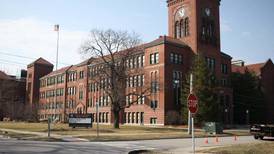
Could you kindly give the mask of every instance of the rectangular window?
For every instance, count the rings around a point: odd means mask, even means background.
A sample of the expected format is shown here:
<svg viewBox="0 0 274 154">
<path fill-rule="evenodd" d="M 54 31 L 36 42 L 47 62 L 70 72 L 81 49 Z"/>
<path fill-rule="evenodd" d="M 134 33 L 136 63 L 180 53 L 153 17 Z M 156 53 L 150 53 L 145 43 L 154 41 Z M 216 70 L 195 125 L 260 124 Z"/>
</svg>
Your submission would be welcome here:
<svg viewBox="0 0 274 154">
<path fill-rule="evenodd" d="M 83 98 L 83 91 L 81 89 L 79 92 L 79 99 L 82 100 Z"/>
<path fill-rule="evenodd" d="M 154 53 L 150 54 L 150 64 L 158 64 L 159 62 L 159 53 Z"/>
<path fill-rule="evenodd" d="M 174 59 L 174 63 L 177 64 L 178 64 L 178 54 L 175 54 Z"/>
<path fill-rule="evenodd" d="M 173 63 L 174 63 L 174 54 L 172 53 L 170 53 L 170 62 Z"/>
<path fill-rule="evenodd" d="M 141 64 L 142 68 L 145 64 L 145 57 L 146 56 L 142 55 L 142 66 Z"/>
<path fill-rule="evenodd" d="M 170 63 L 175 64 L 183 64 L 183 56 L 180 54 L 174 53 L 170 53 Z"/>
<path fill-rule="evenodd" d="M 155 117 L 151 118 L 150 119 L 150 124 L 157 124 L 157 118 L 153 118 Z"/>
<path fill-rule="evenodd" d="M 158 101 L 156 100 L 153 101 L 152 100 L 150 105 L 153 110 L 155 110 L 158 106 Z"/>
<path fill-rule="evenodd" d="M 84 71 L 80 71 L 79 76 L 80 79 L 83 79 L 84 77 Z"/>
<path fill-rule="evenodd" d="M 159 85 L 157 81 L 152 81 L 151 84 L 151 91 L 152 93 L 156 93 L 159 89 Z"/>
<path fill-rule="evenodd" d="M 221 64 L 221 71 L 223 74 L 227 74 L 228 72 L 228 68 L 227 64 Z"/>
<path fill-rule="evenodd" d="M 154 64 L 154 54 L 150 54 L 150 64 Z"/>
<path fill-rule="evenodd" d="M 210 70 L 214 70 L 215 68 L 215 64 L 216 62 L 214 58 L 212 58 L 206 57 L 206 60 L 207 66 Z"/>
</svg>

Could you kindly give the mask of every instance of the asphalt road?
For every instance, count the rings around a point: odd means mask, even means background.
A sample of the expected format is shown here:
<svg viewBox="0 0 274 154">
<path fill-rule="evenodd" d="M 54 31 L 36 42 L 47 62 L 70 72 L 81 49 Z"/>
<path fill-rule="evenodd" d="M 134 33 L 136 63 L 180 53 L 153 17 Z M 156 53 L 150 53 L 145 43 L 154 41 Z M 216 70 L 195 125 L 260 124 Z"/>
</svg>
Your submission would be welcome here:
<svg viewBox="0 0 274 154">
<path fill-rule="evenodd" d="M 37 153 L 48 154 L 85 154 L 126 154 L 130 151 L 135 150 L 153 150 L 170 153 L 176 153 L 181 154 L 186 153 L 190 153 L 192 149 L 192 144 L 191 139 L 172 139 L 154 140 L 132 141 L 106 142 L 49 142 L 27 141 L 22 141 L 11 139 L 6 139 L 0 138 L 0 154 L 18 154 L 16 153 L 25 154 Z M 197 149 L 205 148 L 209 147 L 224 146 L 234 144 L 259 142 L 261 141 L 254 140 L 252 136 L 247 136 L 243 137 L 239 137 L 236 142 L 233 137 L 227 137 L 219 138 L 217 143 L 215 138 L 209 138 L 209 144 L 205 143 L 206 139 L 202 138 L 196 139 L 196 145 Z"/>
</svg>

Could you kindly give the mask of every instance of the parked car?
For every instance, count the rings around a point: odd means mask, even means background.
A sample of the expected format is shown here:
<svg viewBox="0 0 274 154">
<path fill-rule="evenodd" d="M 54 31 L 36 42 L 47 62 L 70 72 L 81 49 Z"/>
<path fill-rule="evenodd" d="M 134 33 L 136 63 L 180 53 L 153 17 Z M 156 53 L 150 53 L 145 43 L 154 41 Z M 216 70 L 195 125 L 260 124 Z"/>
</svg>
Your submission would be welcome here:
<svg viewBox="0 0 274 154">
<path fill-rule="evenodd" d="M 270 125 L 258 124 L 254 124 L 256 125 L 251 125 L 250 129 L 250 133 L 255 136 L 253 137 L 256 139 L 261 139 L 261 140 L 265 137 L 274 137 L 274 125 Z"/>
</svg>

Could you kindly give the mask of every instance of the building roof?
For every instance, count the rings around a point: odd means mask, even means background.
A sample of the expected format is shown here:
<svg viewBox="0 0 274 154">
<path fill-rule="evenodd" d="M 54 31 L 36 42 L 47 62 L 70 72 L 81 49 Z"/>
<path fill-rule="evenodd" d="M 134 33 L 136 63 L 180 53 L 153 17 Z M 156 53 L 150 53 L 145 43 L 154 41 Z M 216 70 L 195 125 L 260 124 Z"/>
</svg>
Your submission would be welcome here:
<svg viewBox="0 0 274 154">
<path fill-rule="evenodd" d="M 222 56 L 227 58 L 231 59 L 233 58 L 229 55 L 223 52 L 221 52 L 221 54 Z"/>
<path fill-rule="evenodd" d="M 11 77 L 4 72 L 0 71 L 0 79 L 4 80 L 8 80 L 13 79 Z"/>
<path fill-rule="evenodd" d="M 181 41 L 177 39 L 171 38 L 173 37 L 165 36 L 160 36 L 159 38 L 146 44 L 145 43 L 145 48 L 147 48 L 162 44 L 171 44 L 181 47 L 189 47 L 188 45 Z"/>
<path fill-rule="evenodd" d="M 267 62 L 261 63 L 252 64 L 244 66 L 240 66 L 232 64 L 232 72 L 235 72 L 242 73 L 242 74 L 246 72 L 244 71 L 249 71 L 254 72 L 258 77 L 261 73 L 261 69 L 269 62 L 271 62 L 273 64 L 270 58 L 269 60 L 265 61 Z"/>
<path fill-rule="evenodd" d="M 69 65 L 71 66 L 67 66 L 59 69 L 55 71 L 53 71 L 50 73 L 42 77 L 41 79 L 52 76 L 64 73 L 70 68 L 74 65 Z"/>
<path fill-rule="evenodd" d="M 94 60 L 96 59 L 92 57 L 76 65 L 77 66 L 79 67 L 84 65 L 88 65 Z"/>
<path fill-rule="evenodd" d="M 33 62 L 31 63 L 27 66 L 28 68 L 34 65 L 35 64 L 39 64 L 44 65 L 53 66 L 53 64 L 49 62 L 41 57 L 39 58 Z"/>
</svg>

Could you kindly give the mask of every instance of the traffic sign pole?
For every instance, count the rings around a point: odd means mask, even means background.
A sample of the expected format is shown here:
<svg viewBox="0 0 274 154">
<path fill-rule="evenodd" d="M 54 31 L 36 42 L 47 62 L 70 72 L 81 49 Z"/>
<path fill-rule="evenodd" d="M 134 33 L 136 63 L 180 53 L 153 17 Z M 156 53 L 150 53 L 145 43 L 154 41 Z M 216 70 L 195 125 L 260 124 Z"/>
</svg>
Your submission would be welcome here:
<svg viewBox="0 0 274 154">
<path fill-rule="evenodd" d="M 192 144 L 193 153 L 195 154 L 195 138 L 194 129 L 195 131 L 194 126 L 194 116 L 198 110 L 198 98 L 193 94 L 192 87 L 192 74 L 191 77 L 191 91 L 187 99 L 187 103 L 189 111 L 190 114 L 191 112 L 191 124 Z"/>
<path fill-rule="evenodd" d="M 193 153 L 195 154 L 195 141 L 194 128 L 194 118 L 192 115 L 192 145 Z"/>
<path fill-rule="evenodd" d="M 190 136 L 191 132 L 191 114 L 189 110 L 188 112 L 188 133 Z M 193 89 L 193 75 L 191 72 L 190 77 L 190 95 L 192 93 Z"/>
</svg>

